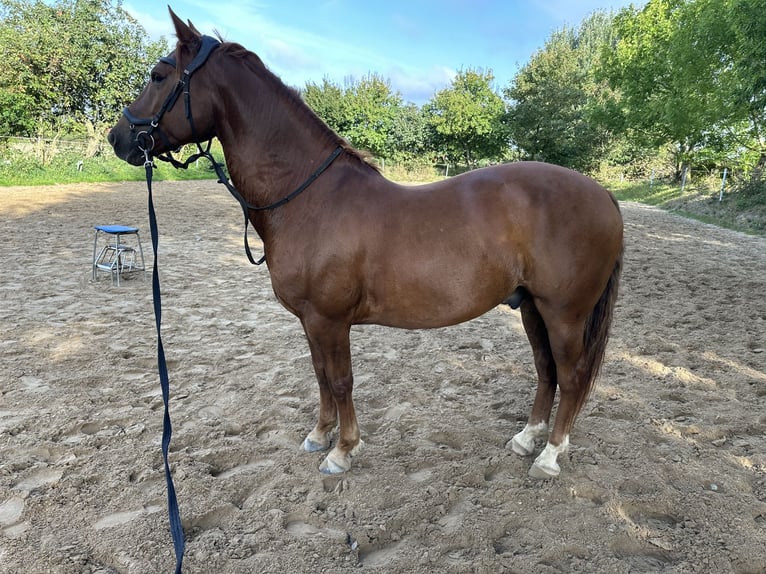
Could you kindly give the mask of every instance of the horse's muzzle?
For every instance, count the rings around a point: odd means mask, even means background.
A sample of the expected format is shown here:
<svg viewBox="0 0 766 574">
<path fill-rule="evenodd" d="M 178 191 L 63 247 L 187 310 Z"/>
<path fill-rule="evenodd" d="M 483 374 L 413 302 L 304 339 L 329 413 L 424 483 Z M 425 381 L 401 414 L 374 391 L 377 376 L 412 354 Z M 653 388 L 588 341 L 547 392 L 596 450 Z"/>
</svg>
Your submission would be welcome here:
<svg viewBox="0 0 766 574">
<path fill-rule="evenodd" d="M 119 123 L 108 132 L 107 139 L 109 143 L 112 147 L 117 157 L 132 165 L 140 166 L 144 165 L 145 159 L 145 153 L 138 147 L 135 135 L 125 126 L 123 126 Z"/>
</svg>

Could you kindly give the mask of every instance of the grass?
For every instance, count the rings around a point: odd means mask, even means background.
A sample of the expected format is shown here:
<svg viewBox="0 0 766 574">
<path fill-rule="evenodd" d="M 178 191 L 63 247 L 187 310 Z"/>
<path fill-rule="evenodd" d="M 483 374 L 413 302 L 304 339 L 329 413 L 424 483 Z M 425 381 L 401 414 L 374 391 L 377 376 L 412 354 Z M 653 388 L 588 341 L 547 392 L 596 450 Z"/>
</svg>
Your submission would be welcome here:
<svg viewBox="0 0 766 574">
<path fill-rule="evenodd" d="M 24 186 L 83 183 L 131 181 L 140 181 L 145 179 L 145 171 L 143 167 L 132 166 L 116 158 L 97 157 L 78 163 L 79 159 L 56 158 L 48 166 L 20 164 L 16 162 L 0 165 L 0 186 Z M 160 169 L 155 171 L 155 178 L 160 181 L 165 180 L 184 180 L 216 178 L 215 174 L 206 160 L 200 160 L 197 165 L 192 165 L 188 170 L 178 170 L 158 162 Z"/>
<path fill-rule="evenodd" d="M 650 186 L 647 182 L 606 182 L 605 186 L 611 190 L 620 201 L 632 201 L 654 206 L 691 218 L 718 226 L 755 235 L 766 235 L 766 191 L 752 192 L 727 188 L 720 202 L 720 183 L 703 181 L 685 189 L 682 194 L 679 184 L 656 183 Z"/>
<path fill-rule="evenodd" d="M 94 157 L 88 157 L 74 149 L 49 147 L 45 151 L 51 157 L 45 161 L 40 160 L 37 153 L 31 153 L 12 148 L 0 149 L 0 186 L 27 186 L 78 183 L 115 182 L 124 181 L 141 181 L 146 177 L 144 168 L 130 165 L 116 157 L 109 148 Z M 176 169 L 159 161 L 154 162 L 161 168 L 155 171 L 155 179 L 160 180 L 187 180 L 216 178 L 215 174 L 207 160 L 201 159 L 186 170 Z M 179 160 L 187 157 L 197 149 L 188 145 L 180 154 L 174 154 Z M 219 144 L 211 149 L 220 162 L 223 155 Z"/>
</svg>

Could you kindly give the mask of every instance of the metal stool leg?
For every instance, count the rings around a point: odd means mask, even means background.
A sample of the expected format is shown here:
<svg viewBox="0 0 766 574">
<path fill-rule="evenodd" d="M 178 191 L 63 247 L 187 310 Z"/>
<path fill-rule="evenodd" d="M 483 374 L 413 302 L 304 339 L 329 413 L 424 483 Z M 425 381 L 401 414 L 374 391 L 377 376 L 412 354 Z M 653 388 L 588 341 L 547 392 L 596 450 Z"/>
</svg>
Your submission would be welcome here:
<svg viewBox="0 0 766 574">
<path fill-rule="evenodd" d="M 143 271 L 143 275 L 145 281 L 146 279 L 146 269 L 143 251 L 142 244 L 140 238 L 140 234 L 136 231 L 137 242 L 138 240 L 139 252 L 141 260 L 141 267 Z"/>
</svg>

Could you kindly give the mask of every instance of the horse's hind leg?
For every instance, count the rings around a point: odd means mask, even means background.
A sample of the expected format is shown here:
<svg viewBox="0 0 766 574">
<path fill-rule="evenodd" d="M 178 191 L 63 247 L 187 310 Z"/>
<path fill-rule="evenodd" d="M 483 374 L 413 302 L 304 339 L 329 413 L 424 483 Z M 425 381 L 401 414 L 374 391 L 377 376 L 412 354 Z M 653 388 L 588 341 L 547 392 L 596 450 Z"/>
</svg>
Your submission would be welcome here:
<svg viewBox="0 0 766 574">
<path fill-rule="evenodd" d="M 350 350 L 349 326 L 315 316 L 302 321 L 310 347 L 312 359 L 320 390 L 320 412 L 317 424 L 304 441 L 303 448 L 308 451 L 324 450 L 329 447 L 329 435 L 338 419 L 340 425 L 338 442 L 321 464 L 320 469 L 323 473 L 332 474 L 345 472 L 351 468 L 351 458 L 361 444 L 360 435 L 352 399 L 353 381 Z"/>
<path fill-rule="evenodd" d="M 554 425 L 545 448 L 536 459 L 529 471 L 530 476 L 543 479 L 557 477 L 561 471 L 557 459 L 558 455 L 566 452 L 569 444 L 569 435 L 577 415 L 586 397 L 588 390 L 588 375 L 584 366 L 583 322 L 549 321 L 547 323 L 551 351 L 555 362 L 556 378 L 560 394 L 558 407 Z"/>
<path fill-rule="evenodd" d="M 556 391 L 556 367 L 551 350 L 546 326 L 532 299 L 528 297 L 521 302 L 521 313 L 524 327 L 534 355 L 534 360 L 538 375 L 538 384 L 533 406 L 526 426 L 509 441 L 508 446 L 517 454 L 525 457 L 533 453 L 536 439 L 548 436 L 548 425 Z"/>
</svg>

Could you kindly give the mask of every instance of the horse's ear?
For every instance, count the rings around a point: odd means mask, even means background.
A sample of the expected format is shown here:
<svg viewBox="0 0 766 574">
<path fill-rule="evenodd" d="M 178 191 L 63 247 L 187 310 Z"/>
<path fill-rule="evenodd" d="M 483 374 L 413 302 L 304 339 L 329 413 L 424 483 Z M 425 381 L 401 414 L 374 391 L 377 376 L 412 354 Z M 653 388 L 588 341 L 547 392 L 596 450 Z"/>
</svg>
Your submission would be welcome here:
<svg viewBox="0 0 766 574">
<path fill-rule="evenodd" d="M 192 20 L 188 20 L 188 24 L 190 29 L 196 34 L 199 36 L 202 36 L 202 34 L 194 25 L 191 21 Z"/>
<path fill-rule="evenodd" d="M 190 44 L 198 41 L 200 35 L 193 26 L 188 25 L 185 23 L 175 14 L 170 6 L 167 7 L 176 30 L 176 35 L 180 44 Z"/>
</svg>

